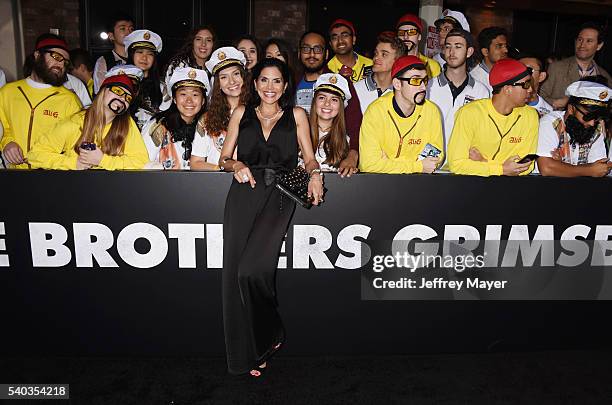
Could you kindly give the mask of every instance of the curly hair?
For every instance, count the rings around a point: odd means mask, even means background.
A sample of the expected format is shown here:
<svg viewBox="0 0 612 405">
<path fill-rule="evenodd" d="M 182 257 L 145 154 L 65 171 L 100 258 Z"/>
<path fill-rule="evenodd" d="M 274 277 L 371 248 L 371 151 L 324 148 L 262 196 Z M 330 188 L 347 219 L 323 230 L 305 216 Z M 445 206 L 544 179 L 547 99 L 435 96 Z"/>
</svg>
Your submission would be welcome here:
<svg viewBox="0 0 612 405">
<path fill-rule="evenodd" d="M 205 122 L 204 126 L 209 136 L 214 137 L 219 136 L 222 132 L 227 130 L 230 118 L 230 106 L 226 96 L 220 86 L 219 74 L 225 69 L 222 69 L 215 74 L 212 87 L 210 104 L 205 117 Z M 243 82 L 239 99 L 239 103 L 243 105 L 247 104 L 249 97 L 249 85 L 247 81 L 248 76 L 244 68 L 238 66 Z"/>
</svg>

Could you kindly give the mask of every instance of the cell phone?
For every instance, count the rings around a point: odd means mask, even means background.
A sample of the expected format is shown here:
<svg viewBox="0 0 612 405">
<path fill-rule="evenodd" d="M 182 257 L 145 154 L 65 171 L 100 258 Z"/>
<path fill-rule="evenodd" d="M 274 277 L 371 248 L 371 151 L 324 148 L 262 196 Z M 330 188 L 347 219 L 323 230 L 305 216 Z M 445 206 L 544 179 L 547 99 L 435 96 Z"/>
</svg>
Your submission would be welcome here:
<svg viewBox="0 0 612 405">
<path fill-rule="evenodd" d="M 539 155 L 535 154 L 528 154 L 517 162 L 518 163 L 522 164 L 527 163 L 529 163 L 537 159 Z"/>
<path fill-rule="evenodd" d="M 424 148 L 422 152 L 419 155 L 418 160 L 422 160 L 428 157 L 438 157 L 442 151 L 430 143 L 427 143 Z"/>
<path fill-rule="evenodd" d="M 83 142 L 80 146 L 81 149 L 87 150 L 91 151 L 96 150 L 96 144 L 92 142 Z"/>
</svg>

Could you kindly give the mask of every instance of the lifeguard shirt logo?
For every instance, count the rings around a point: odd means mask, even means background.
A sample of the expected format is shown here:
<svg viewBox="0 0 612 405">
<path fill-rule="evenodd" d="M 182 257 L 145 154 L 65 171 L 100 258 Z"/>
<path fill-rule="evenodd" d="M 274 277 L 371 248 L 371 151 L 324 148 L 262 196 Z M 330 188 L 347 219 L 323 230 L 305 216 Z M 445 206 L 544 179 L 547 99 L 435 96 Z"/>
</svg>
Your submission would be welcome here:
<svg viewBox="0 0 612 405">
<path fill-rule="evenodd" d="M 412 138 L 408 140 L 407 144 L 410 145 L 420 145 L 422 141 L 420 138 L 416 139 Z"/>
<path fill-rule="evenodd" d="M 510 143 L 520 143 L 522 141 L 522 137 L 510 137 Z"/>
</svg>

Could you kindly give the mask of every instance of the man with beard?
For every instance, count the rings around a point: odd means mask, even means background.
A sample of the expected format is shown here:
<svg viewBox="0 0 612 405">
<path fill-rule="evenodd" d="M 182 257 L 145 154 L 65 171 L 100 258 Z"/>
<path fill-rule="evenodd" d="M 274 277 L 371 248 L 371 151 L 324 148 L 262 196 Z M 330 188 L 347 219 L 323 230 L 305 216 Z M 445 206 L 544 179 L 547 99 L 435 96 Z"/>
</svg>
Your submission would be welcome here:
<svg viewBox="0 0 612 405">
<path fill-rule="evenodd" d="M 588 81 L 578 81 L 569 85 L 565 93 L 569 98 L 568 106 L 566 111 L 554 111 L 543 117 L 540 122 L 538 148 L 538 167 L 541 174 L 547 176 L 571 177 L 584 176 L 601 177 L 607 175 L 612 167 L 606 156 L 605 138 L 604 127 L 601 121 L 607 115 L 612 95 L 612 90 L 605 85 Z"/>
<path fill-rule="evenodd" d="M 492 92 L 492 88 L 489 83 L 489 73 L 493 65 L 498 61 L 507 57 L 508 53 L 508 46 L 507 39 L 508 35 L 506 30 L 500 27 L 489 27 L 482 30 L 478 36 L 478 43 L 483 59 L 480 64 L 475 67 L 470 73 L 474 78 L 482 83 Z"/>
<path fill-rule="evenodd" d="M 368 74 L 374 61 L 353 51 L 357 39 L 355 28 L 351 22 L 343 19 L 336 19 L 330 26 L 329 34 L 331 47 L 335 54 L 333 58 L 328 62 L 327 66 L 332 73 L 338 73 L 354 82 L 361 80 L 365 74 Z"/>
<path fill-rule="evenodd" d="M 450 170 L 454 173 L 459 174 L 486 176 L 505 175 L 510 176 L 525 175 L 533 170 L 533 163 L 538 141 L 538 132 L 539 118 L 535 109 L 525 105 L 531 94 L 531 69 L 518 61 L 510 58 L 498 61 L 490 71 L 489 81 L 494 93 L 492 97 L 471 102 L 460 109 L 456 114 L 454 126 L 448 147 L 448 158 Z"/>
<path fill-rule="evenodd" d="M 323 73 L 326 57 L 326 53 L 325 36 L 315 31 L 309 31 L 303 34 L 299 42 L 299 46 L 298 50 L 300 63 L 302 64 L 304 75 L 297 86 L 295 104 L 308 112 L 309 114 L 311 106 L 313 94 L 313 87 L 319 77 Z"/>
<path fill-rule="evenodd" d="M 431 81 L 428 90 L 428 99 L 434 102 L 440 109 L 443 119 L 443 126 L 445 141 L 445 147 L 447 147 L 453 127 L 456 112 L 463 106 L 478 99 L 489 98 L 490 94 L 487 88 L 468 73 L 468 66 L 472 65 L 474 50 L 471 34 L 463 29 L 456 29 L 450 31 L 446 37 L 446 41 L 444 49 L 444 57 L 447 62 L 444 66 L 443 73 Z"/>
<path fill-rule="evenodd" d="M 70 62 L 68 47 L 64 39 L 56 35 L 44 34 L 37 39 L 33 56 L 34 63 L 31 75 L 25 79 L 9 83 L 0 89 L 0 120 L 4 133 L 0 141 L 0 148 L 5 163 L 10 168 L 28 169 L 29 165 L 25 157 L 31 146 L 35 144 L 39 137 L 49 131 L 61 120 L 68 117 L 81 109 L 81 104 L 75 94 L 62 86 L 66 79 L 66 70 Z"/>
<path fill-rule="evenodd" d="M 591 22 L 587 22 L 581 26 L 575 41 L 575 55 L 558 61 L 551 64 L 548 69 L 548 80 L 542 84 L 541 95 L 557 110 L 564 110 L 569 98 L 565 94 L 566 88 L 572 83 L 583 77 L 602 75 L 607 79 L 610 84 L 612 81 L 612 77 L 600 66 L 594 60 L 595 54 L 603 48 L 605 35 L 601 27 L 597 24 Z"/>
<path fill-rule="evenodd" d="M 364 115 L 360 136 L 360 170 L 364 172 L 383 173 L 432 173 L 443 159 L 443 139 L 440 113 L 434 103 L 425 99 L 428 77 L 425 64 L 416 56 L 408 55 L 396 60 L 392 68 L 392 83 L 394 91 L 379 98 L 371 104 Z"/>
<path fill-rule="evenodd" d="M 442 67 L 446 62 L 444 56 L 444 45 L 446 37 L 451 30 L 458 29 L 462 29 L 470 33 L 470 28 L 469 23 L 462 12 L 445 9 L 439 19 L 434 22 L 439 38 L 438 42 L 439 50 L 432 59 L 436 60 Z"/>
<path fill-rule="evenodd" d="M 440 64 L 434 60 L 425 56 L 418 51 L 419 43 L 422 37 L 423 27 L 421 20 L 418 16 L 411 14 L 406 14 L 399 19 L 396 25 L 397 32 L 397 36 L 405 45 L 407 55 L 412 55 L 417 57 L 425 64 L 427 73 L 430 79 L 436 77 L 440 74 L 441 70 Z"/>
</svg>

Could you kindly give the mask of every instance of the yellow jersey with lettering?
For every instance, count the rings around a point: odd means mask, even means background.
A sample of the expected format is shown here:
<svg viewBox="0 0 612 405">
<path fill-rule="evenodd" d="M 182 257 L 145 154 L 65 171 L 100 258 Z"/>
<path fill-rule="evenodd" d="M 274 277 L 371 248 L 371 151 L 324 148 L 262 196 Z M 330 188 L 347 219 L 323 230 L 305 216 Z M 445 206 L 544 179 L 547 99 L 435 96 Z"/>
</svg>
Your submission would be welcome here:
<svg viewBox="0 0 612 405">
<path fill-rule="evenodd" d="M 381 173 L 421 173 L 423 169 L 419 156 L 429 143 L 442 152 L 439 157 L 442 162 L 444 145 L 440 113 L 435 104 L 427 100 L 421 105 L 417 105 L 413 113 L 408 117 L 404 118 L 397 113 L 393 105 L 394 93 L 387 93 L 376 100 L 368 107 L 364 115 L 361 127 L 359 142 L 359 167 L 362 172 Z"/>
<path fill-rule="evenodd" d="M 503 163 L 512 156 L 517 155 L 521 158 L 536 152 L 538 141 L 539 116 L 536 110 L 528 106 L 514 108 L 510 114 L 505 116 L 495 110 L 491 98 L 472 101 L 458 110 L 448 147 L 448 158 L 450 170 L 454 173 L 460 174 L 484 176 L 503 175 Z M 488 162 L 475 161 L 469 158 L 469 149 L 475 147 Z M 520 174 L 525 175 L 530 173 L 533 169 L 535 163 L 531 163 L 530 169 Z"/>
<path fill-rule="evenodd" d="M 356 62 L 352 69 L 352 73 L 351 78 L 352 82 L 356 82 L 362 79 L 366 73 L 370 70 L 373 63 L 372 59 L 363 56 L 356 53 L 353 54 L 356 55 Z M 327 64 L 328 69 L 333 73 L 338 73 L 343 65 L 338 59 L 335 55 Z"/>
<path fill-rule="evenodd" d="M 33 168 L 65 170 L 75 170 L 78 156 L 73 147 L 80 137 L 85 117 L 85 110 L 59 122 L 51 131 L 44 135 L 40 139 L 32 148 L 28 154 L 28 160 Z M 133 169 L 143 169 L 149 160 L 148 153 L 142 137 L 134 121 L 129 117 L 129 129 L 124 144 L 122 153 L 116 157 L 105 154 L 96 169 L 114 170 Z M 103 127 L 103 140 L 109 132 L 112 122 Z M 96 145 L 97 149 L 102 145 Z"/>
<path fill-rule="evenodd" d="M 62 86 L 56 87 L 34 88 L 28 82 L 28 78 L 10 83 L 0 89 L 0 120 L 4 128 L 4 134 L 0 142 L 0 150 L 4 149 L 9 142 L 15 142 L 21 147 L 24 157 L 43 134 L 47 134 L 57 123 L 82 109 L 81 103 L 75 94 Z M 28 163 L 19 165 L 9 165 L 10 168 L 29 169 Z"/>
</svg>

